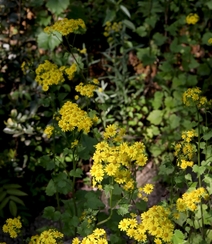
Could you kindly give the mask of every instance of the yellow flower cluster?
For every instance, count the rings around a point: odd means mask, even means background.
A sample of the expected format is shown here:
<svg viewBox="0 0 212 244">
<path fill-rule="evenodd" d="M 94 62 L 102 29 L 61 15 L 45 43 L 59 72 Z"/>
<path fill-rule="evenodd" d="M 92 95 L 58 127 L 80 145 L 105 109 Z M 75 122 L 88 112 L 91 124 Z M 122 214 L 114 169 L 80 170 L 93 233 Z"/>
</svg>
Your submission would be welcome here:
<svg viewBox="0 0 212 244">
<path fill-rule="evenodd" d="M 44 133 L 47 137 L 48 138 L 50 138 L 53 133 L 54 127 L 50 125 L 49 125 L 45 128 Z"/>
<path fill-rule="evenodd" d="M 193 137 L 197 137 L 198 136 L 194 129 L 193 129 L 189 131 L 186 131 L 182 132 L 182 136 L 181 136 L 184 141 L 189 143 L 189 141 L 190 143 Z"/>
<path fill-rule="evenodd" d="M 64 36 L 65 36 L 71 33 L 80 34 L 81 34 L 85 33 L 86 29 L 86 27 L 84 21 L 81 19 L 69 19 L 66 18 L 59 20 L 53 25 L 45 28 L 44 31 L 49 34 L 54 31 L 56 31 L 60 33 Z"/>
<path fill-rule="evenodd" d="M 104 36 L 107 37 L 111 34 L 113 33 L 117 33 L 120 32 L 121 28 L 122 30 L 122 22 L 118 22 L 118 23 L 116 22 L 112 23 L 108 21 L 107 23 L 106 21 L 106 23 L 105 29 Z"/>
<path fill-rule="evenodd" d="M 139 187 L 138 190 L 138 194 L 136 195 L 140 198 L 145 201 L 148 201 L 148 198 L 145 196 L 151 194 L 154 188 L 155 187 L 151 184 L 147 184 L 143 187 Z"/>
<path fill-rule="evenodd" d="M 194 211 L 197 209 L 197 204 L 201 202 L 201 199 L 208 199 L 209 196 L 205 189 L 206 188 L 201 187 L 199 188 L 194 190 L 190 192 L 185 193 L 181 196 L 183 197 L 178 199 L 177 198 L 176 207 L 179 212 L 183 212 L 187 210 Z"/>
<path fill-rule="evenodd" d="M 66 74 L 67 74 L 69 80 L 72 80 L 74 78 L 74 74 L 77 70 L 77 66 L 76 63 L 73 63 L 70 67 L 66 68 L 67 67 L 63 66 L 60 68 L 64 67 L 62 68 L 64 69 Z"/>
<path fill-rule="evenodd" d="M 10 237 L 12 238 L 16 238 L 20 232 L 21 227 L 22 229 L 22 224 L 20 220 L 20 217 L 19 217 L 12 219 L 10 218 L 6 220 L 6 224 L 4 224 L 2 229 L 4 233 L 9 233 Z"/>
<path fill-rule="evenodd" d="M 26 69 L 27 71 L 26 66 L 26 62 L 24 61 L 21 65 L 21 69 L 24 75 L 25 73 L 26 75 Z"/>
<path fill-rule="evenodd" d="M 190 13 L 186 18 L 186 23 L 189 24 L 193 24 L 193 25 L 197 23 L 199 20 L 199 16 L 196 14 Z"/>
<path fill-rule="evenodd" d="M 147 234 L 149 234 L 155 238 L 154 242 L 159 244 L 160 243 L 162 244 L 163 242 L 168 243 L 171 241 L 173 235 L 174 227 L 173 223 L 170 221 L 169 217 L 170 211 L 166 209 L 161 206 L 153 206 L 153 207 L 148 210 L 148 211 L 141 214 L 141 222 L 139 223 L 136 218 L 126 218 L 120 221 L 118 227 L 121 231 L 125 231 L 127 235 L 129 237 L 134 239 L 139 242 L 145 242 L 147 239 Z"/>
<path fill-rule="evenodd" d="M 88 235 L 88 236 L 83 238 L 81 242 L 79 238 L 77 238 L 77 237 L 72 240 L 72 244 L 106 244 L 108 243 L 105 230 L 100 228 L 96 228 L 93 232 L 92 234 Z"/>
<path fill-rule="evenodd" d="M 86 48 L 80 49 L 82 50 L 78 49 L 78 51 L 82 54 L 86 54 L 87 53 L 87 49 Z"/>
<path fill-rule="evenodd" d="M 212 44 L 212 38 L 209 38 L 208 40 L 208 44 Z"/>
<path fill-rule="evenodd" d="M 47 60 L 44 60 L 46 61 L 42 64 L 40 64 L 36 70 L 36 77 L 35 79 L 38 84 L 42 86 L 43 91 L 47 91 L 48 90 L 50 85 L 56 84 L 56 85 L 62 82 L 64 82 L 65 79 L 64 79 L 62 71 L 60 70 L 56 64 L 54 64 Z"/>
<path fill-rule="evenodd" d="M 197 137 L 197 133 L 193 129 L 189 131 L 182 132 L 182 138 L 183 140 L 175 145 L 175 150 L 174 154 L 177 158 L 178 164 L 182 169 L 186 169 L 188 167 L 192 167 L 193 165 L 193 161 L 191 161 L 196 151 L 196 146 L 193 144 L 191 142 L 193 138 L 193 137 Z"/>
<path fill-rule="evenodd" d="M 145 152 L 145 145 L 141 142 L 136 142 L 132 145 L 129 145 L 125 142 L 120 143 L 119 145 L 115 145 L 104 140 L 96 145 L 96 150 L 93 156 L 93 165 L 90 171 L 91 175 L 93 178 L 93 183 L 94 187 L 98 182 L 100 184 L 104 177 L 108 176 L 113 177 L 114 181 L 122 186 L 123 189 L 127 191 L 132 191 L 136 186 L 136 182 L 131 171 L 133 166 L 137 167 L 146 165 L 147 159 Z M 108 138 L 113 137 L 115 139 L 120 136 L 119 131 L 116 125 L 111 125 L 106 128 L 106 130 L 104 134 L 104 138 Z"/>
<path fill-rule="evenodd" d="M 85 84 L 85 85 L 82 83 L 81 83 L 75 87 L 75 90 L 80 93 L 80 95 L 89 97 L 90 98 L 94 96 L 94 92 L 97 88 L 97 86 L 93 84 Z"/>
<path fill-rule="evenodd" d="M 35 79 L 38 84 L 42 86 L 43 91 L 47 91 L 51 85 L 55 84 L 57 85 L 65 81 L 63 71 L 67 76 L 70 81 L 71 80 L 74 78 L 74 74 L 77 70 L 77 66 L 74 62 L 70 67 L 62 66 L 59 69 L 58 66 L 55 64 L 54 64 L 47 60 L 44 60 L 46 61 L 42 64 L 40 64 L 36 70 L 36 77 Z"/>
<path fill-rule="evenodd" d="M 58 123 L 59 126 L 64 132 L 69 131 L 73 131 L 76 127 L 78 130 L 79 131 L 84 131 L 84 133 L 89 133 L 90 131 L 90 129 L 93 123 L 92 119 L 88 116 L 87 112 L 86 112 L 79 108 L 77 104 L 69 101 L 67 101 L 62 107 L 59 112 L 61 116 L 61 117 Z"/>
<path fill-rule="evenodd" d="M 95 79 L 92 80 L 92 83 L 86 84 L 85 85 L 81 82 L 80 84 L 75 87 L 75 90 L 80 93 L 80 95 L 89 97 L 90 98 L 94 96 L 94 92 L 98 87 L 97 85 L 99 84 L 99 80 L 95 78 Z"/>
<path fill-rule="evenodd" d="M 74 140 L 71 144 L 71 148 L 75 148 L 79 143 L 79 141 L 78 140 Z"/>
<path fill-rule="evenodd" d="M 38 238 L 33 238 L 36 240 L 36 244 L 57 244 L 62 243 L 62 239 L 64 236 L 65 235 L 60 232 L 54 229 L 48 229 L 50 230 L 46 230 L 42 232 Z"/>
<path fill-rule="evenodd" d="M 190 88 L 186 91 L 183 94 L 183 103 L 187 106 L 193 106 L 195 105 L 200 108 L 201 107 L 207 104 L 208 102 L 206 97 L 205 96 L 201 96 L 201 92 L 200 88 L 196 87 L 194 88 Z"/>
<path fill-rule="evenodd" d="M 38 238 L 39 240 L 39 235 L 35 235 L 31 237 L 30 240 L 29 244 L 37 244 Z"/>
</svg>

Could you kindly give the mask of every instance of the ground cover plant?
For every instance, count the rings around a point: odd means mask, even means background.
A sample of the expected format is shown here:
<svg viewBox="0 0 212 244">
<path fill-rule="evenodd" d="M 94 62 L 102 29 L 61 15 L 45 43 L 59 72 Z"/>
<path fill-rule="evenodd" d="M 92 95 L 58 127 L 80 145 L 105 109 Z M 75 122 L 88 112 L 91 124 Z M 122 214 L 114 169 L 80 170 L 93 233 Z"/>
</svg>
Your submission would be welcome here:
<svg viewBox="0 0 212 244">
<path fill-rule="evenodd" d="M 25 1 L 22 6 L 12 1 L 3 4 L 9 4 L 11 12 L 3 6 L 2 11 L 4 37 L 2 43 L 3 48 L 2 71 L 1 79 L 3 88 L 1 102 L 8 105 L 0 107 L 4 130 L 1 141 L 12 137 L 11 143 L 5 145 L 1 153 L 0 212 L 2 231 L 13 239 L 18 238 L 23 243 L 62 243 L 66 240 L 73 244 L 88 243 L 212 243 L 211 184 L 211 159 L 212 155 L 211 110 L 212 102 L 210 93 L 212 68 L 211 53 L 212 36 L 211 29 L 211 14 L 212 6 L 210 1 L 170 1 L 166 0 L 148 1 L 87 1 L 80 3 L 66 1 L 62 4 L 49 0 L 44 2 Z M 33 207 L 38 205 L 43 217 L 56 224 L 39 228 L 36 235 L 27 234 L 26 228 L 34 218 Z M 138 186 L 137 176 L 151 161 L 157 169 L 157 176 L 153 181 Z M 166 199 L 158 201 L 157 205 L 151 205 L 148 201 L 157 181 L 162 183 L 167 193 Z M 32 37 L 32 42 L 21 53 L 19 49 L 26 41 L 23 33 Z M 12 15 L 12 11 L 19 11 L 19 15 Z M 11 49 L 5 48 L 8 41 Z M 34 50 L 35 56 L 31 55 L 30 50 Z M 22 17 L 28 12 L 27 18 Z M 34 21 L 32 27 L 29 21 Z"/>
</svg>

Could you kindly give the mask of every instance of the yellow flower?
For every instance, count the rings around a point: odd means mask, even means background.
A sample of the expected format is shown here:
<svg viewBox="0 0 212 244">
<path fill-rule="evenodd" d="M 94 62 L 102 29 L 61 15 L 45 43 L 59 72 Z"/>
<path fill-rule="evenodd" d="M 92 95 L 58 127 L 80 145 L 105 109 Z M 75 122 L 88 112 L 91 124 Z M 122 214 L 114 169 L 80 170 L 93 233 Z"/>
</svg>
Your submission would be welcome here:
<svg viewBox="0 0 212 244">
<path fill-rule="evenodd" d="M 208 44 L 212 44 L 212 38 L 209 38 L 208 43 Z"/>
<path fill-rule="evenodd" d="M 193 24 L 193 25 L 197 23 L 199 20 L 199 16 L 196 14 L 190 13 L 186 18 L 187 25 L 188 24 Z"/>
<path fill-rule="evenodd" d="M 20 220 L 20 217 L 19 217 L 12 219 L 10 218 L 6 220 L 6 224 L 3 225 L 2 229 L 4 233 L 9 233 L 9 234 L 11 238 L 16 238 L 20 232 L 21 227 L 22 229 L 22 224 Z"/>
<path fill-rule="evenodd" d="M 73 148 L 77 146 L 79 142 L 78 140 L 74 140 L 71 144 L 71 148 Z"/>
<path fill-rule="evenodd" d="M 72 33 L 78 34 L 82 34 L 86 31 L 86 27 L 84 21 L 81 19 L 69 19 L 65 18 L 60 20 L 59 20 L 53 25 L 45 28 L 44 31 L 45 32 L 49 34 L 53 32 L 54 31 L 56 31 L 60 33 L 64 36 L 69 34 Z"/>
<path fill-rule="evenodd" d="M 143 189 L 143 190 L 146 194 L 150 194 L 153 190 L 154 186 L 151 184 L 146 184 Z"/>
<path fill-rule="evenodd" d="M 48 137 L 46 138 L 50 138 L 53 133 L 54 127 L 50 125 L 48 125 L 44 131 L 44 134 Z"/>
<path fill-rule="evenodd" d="M 119 222 L 118 228 L 122 231 L 127 231 L 130 225 L 129 223 L 129 219 L 127 218 L 124 219 Z"/>
</svg>

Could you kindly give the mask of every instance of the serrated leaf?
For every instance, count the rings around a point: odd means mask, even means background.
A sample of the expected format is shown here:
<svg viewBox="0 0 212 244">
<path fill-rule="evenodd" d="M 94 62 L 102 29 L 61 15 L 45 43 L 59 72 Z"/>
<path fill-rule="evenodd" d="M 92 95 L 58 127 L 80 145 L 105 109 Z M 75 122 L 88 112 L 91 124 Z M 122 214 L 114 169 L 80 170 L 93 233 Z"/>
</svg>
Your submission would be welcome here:
<svg viewBox="0 0 212 244">
<path fill-rule="evenodd" d="M 55 208 L 52 206 L 47 206 L 49 207 L 45 207 L 43 213 L 43 217 L 47 219 L 52 219 L 54 215 L 55 211 Z"/>
<path fill-rule="evenodd" d="M 66 10 L 69 4 L 69 0 L 61 0 L 63 1 L 57 0 L 48 0 L 46 4 L 46 7 L 53 13 L 57 15 L 61 14 L 64 10 Z"/>
<path fill-rule="evenodd" d="M 11 214 L 15 217 L 17 214 L 17 206 L 15 202 L 11 200 L 9 202 L 9 209 Z"/>
<path fill-rule="evenodd" d="M 111 191 L 115 188 L 111 185 L 105 185 L 104 188 L 104 190 L 106 197 L 109 197 L 111 193 Z"/>
<path fill-rule="evenodd" d="M 46 188 L 46 191 L 45 191 L 48 196 L 52 196 L 56 193 L 56 189 L 54 181 L 51 179 L 48 184 Z"/>
<path fill-rule="evenodd" d="M 203 139 L 205 140 L 209 140 L 212 136 L 212 131 L 210 131 L 208 132 L 203 135 Z"/>
<path fill-rule="evenodd" d="M 179 230 L 176 230 L 175 229 L 174 234 L 172 239 L 174 244 L 183 244 L 184 243 L 184 239 L 185 237 L 183 233 Z"/>
<path fill-rule="evenodd" d="M 9 196 L 10 200 L 14 200 L 13 201 L 22 205 L 25 206 L 24 202 L 19 198 L 15 196 Z"/>
<path fill-rule="evenodd" d="M 6 190 L 8 194 L 18 196 L 24 196 L 28 195 L 28 194 L 20 190 L 16 189 L 8 189 Z"/>
<path fill-rule="evenodd" d="M 49 48 L 52 52 L 56 46 L 57 47 L 62 41 L 62 37 L 60 33 L 56 32 L 52 33 L 53 34 L 49 34 L 42 32 L 38 35 L 37 41 L 38 43 L 38 47 L 41 48 L 46 49 L 44 50 L 49 50 Z"/>
<path fill-rule="evenodd" d="M 147 118 L 147 120 L 149 120 L 152 124 L 157 125 L 159 125 L 162 121 L 163 112 L 160 110 L 154 110 L 152 111 L 151 111 Z"/>
<path fill-rule="evenodd" d="M 118 210 L 117 211 L 118 214 L 122 216 L 123 216 L 128 213 L 129 213 L 129 204 L 124 204 L 120 205 Z"/>
<path fill-rule="evenodd" d="M 82 169 L 78 168 L 75 170 L 71 170 L 69 174 L 71 176 L 81 178 L 83 173 Z"/>
<path fill-rule="evenodd" d="M 53 220 L 56 221 L 60 220 L 61 216 L 61 213 L 59 211 L 55 211 L 53 216 Z"/>
<path fill-rule="evenodd" d="M 97 209 L 104 207 L 104 205 L 100 199 L 99 198 L 99 194 L 96 192 L 88 192 L 85 196 L 85 198 L 88 200 L 85 202 L 85 206 L 86 208 Z"/>
<path fill-rule="evenodd" d="M 129 11 L 124 5 L 120 5 L 120 9 L 130 18 L 131 18 L 130 12 Z"/>
</svg>

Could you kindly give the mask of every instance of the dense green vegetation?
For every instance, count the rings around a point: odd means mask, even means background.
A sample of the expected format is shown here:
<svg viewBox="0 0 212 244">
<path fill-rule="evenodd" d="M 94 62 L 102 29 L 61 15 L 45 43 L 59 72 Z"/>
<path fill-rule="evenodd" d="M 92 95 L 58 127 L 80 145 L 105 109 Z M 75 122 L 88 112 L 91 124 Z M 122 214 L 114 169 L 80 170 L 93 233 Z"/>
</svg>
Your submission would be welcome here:
<svg viewBox="0 0 212 244">
<path fill-rule="evenodd" d="M 211 170 L 212 146 L 211 118 L 212 60 L 212 4 L 211 0 L 172 0 L 108 1 L 97 0 L 77 1 L 39 0 L 5 1 L 0 4 L 1 24 L 1 68 L 0 81 L 1 91 L 0 104 L 1 128 L 0 141 L 1 145 L 0 158 L 0 223 L 6 236 L 13 238 L 22 238 L 22 243 L 62 243 L 67 238 L 74 238 L 70 243 L 157 243 L 191 243 L 196 244 L 212 242 L 211 224 L 212 220 L 211 208 L 212 178 Z M 38 235 L 33 237 L 28 233 L 22 234 L 22 228 L 27 228 L 42 211 L 44 217 L 57 223 L 58 229 L 54 230 L 52 226 L 45 226 L 37 231 Z M 153 206 L 148 202 L 156 182 L 160 182 L 168 194 L 165 200 L 159 200 L 157 205 Z M 157 171 L 157 177 L 139 185 L 136 177 L 150 162 Z"/>
</svg>

